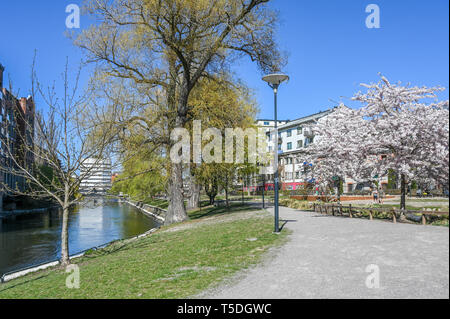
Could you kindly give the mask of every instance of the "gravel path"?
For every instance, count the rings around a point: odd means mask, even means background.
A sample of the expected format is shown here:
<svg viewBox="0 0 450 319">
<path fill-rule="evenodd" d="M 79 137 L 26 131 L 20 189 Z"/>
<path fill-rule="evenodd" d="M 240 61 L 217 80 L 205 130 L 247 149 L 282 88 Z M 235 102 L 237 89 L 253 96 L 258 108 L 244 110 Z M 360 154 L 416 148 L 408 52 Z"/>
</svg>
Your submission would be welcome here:
<svg viewBox="0 0 450 319">
<path fill-rule="evenodd" d="M 205 292 L 198 298 L 380 298 L 449 298 L 449 229 L 445 227 L 399 224 L 375 220 L 354 219 L 326 216 L 315 213 L 299 211 L 280 206 L 280 217 L 288 221 L 284 227 L 293 231 L 289 241 L 284 246 L 272 249 L 263 263 L 239 274 L 221 286 Z M 366 284 L 368 276 L 373 279 L 379 268 L 379 287 L 368 288 Z M 376 284 L 376 280 L 370 280 L 372 287 Z"/>
</svg>

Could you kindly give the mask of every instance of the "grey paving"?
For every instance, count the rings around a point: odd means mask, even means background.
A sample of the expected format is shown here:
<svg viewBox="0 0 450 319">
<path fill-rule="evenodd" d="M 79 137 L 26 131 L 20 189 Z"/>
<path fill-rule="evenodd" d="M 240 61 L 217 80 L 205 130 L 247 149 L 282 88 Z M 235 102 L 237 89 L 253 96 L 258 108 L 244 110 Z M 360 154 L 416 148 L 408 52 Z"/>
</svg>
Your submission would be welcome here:
<svg viewBox="0 0 450 319">
<path fill-rule="evenodd" d="M 288 221 L 284 228 L 292 231 L 288 243 L 280 247 L 272 249 L 264 263 L 239 274 L 220 287 L 208 291 L 199 297 L 206 298 L 343 298 L 449 298 L 449 229 L 444 227 L 401 224 L 395 224 L 383 221 L 326 216 L 316 213 L 302 212 L 280 206 L 280 217 Z M 374 275 L 374 268 L 367 269 L 368 265 L 376 265 L 379 270 L 379 288 L 367 288 L 366 281 L 369 275 Z"/>
</svg>

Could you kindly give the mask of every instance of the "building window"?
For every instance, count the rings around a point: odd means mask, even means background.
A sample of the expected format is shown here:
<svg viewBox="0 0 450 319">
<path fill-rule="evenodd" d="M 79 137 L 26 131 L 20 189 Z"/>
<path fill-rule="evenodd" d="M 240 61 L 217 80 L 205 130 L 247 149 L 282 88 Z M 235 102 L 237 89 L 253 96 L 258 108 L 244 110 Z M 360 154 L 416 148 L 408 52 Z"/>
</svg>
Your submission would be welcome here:
<svg viewBox="0 0 450 319">
<path fill-rule="evenodd" d="M 292 143 L 290 142 L 287 143 L 287 148 L 288 150 L 292 150 Z"/>
<path fill-rule="evenodd" d="M 305 141 L 304 145 L 306 146 L 313 143 L 314 142 L 314 138 L 312 137 L 308 138 L 306 138 Z"/>
<path fill-rule="evenodd" d="M 266 126 L 270 125 L 270 122 L 265 121 L 264 124 Z"/>
<path fill-rule="evenodd" d="M 287 131 L 287 137 L 291 137 L 292 135 L 292 130 L 290 129 L 288 130 Z"/>
<path fill-rule="evenodd" d="M 298 149 L 303 147 L 303 140 L 298 140 L 297 143 L 297 147 Z"/>
<path fill-rule="evenodd" d="M 302 134 L 303 130 L 303 129 L 300 125 L 297 129 L 297 133 L 298 135 Z"/>
</svg>

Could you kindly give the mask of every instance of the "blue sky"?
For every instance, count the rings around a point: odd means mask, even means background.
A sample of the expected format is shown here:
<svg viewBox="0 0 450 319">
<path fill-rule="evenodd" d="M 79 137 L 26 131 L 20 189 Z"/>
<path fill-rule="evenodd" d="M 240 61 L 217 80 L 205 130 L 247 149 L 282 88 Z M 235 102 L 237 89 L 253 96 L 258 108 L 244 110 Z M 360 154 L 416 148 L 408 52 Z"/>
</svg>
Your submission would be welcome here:
<svg viewBox="0 0 450 319">
<path fill-rule="evenodd" d="M 393 82 L 399 81 L 428 86 L 440 85 L 448 89 L 438 97 L 448 100 L 449 72 L 449 5 L 447 0 L 367 0 L 311 0 L 307 1 L 289 0 L 274 0 L 270 5 L 280 12 L 281 25 L 277 36 L 281 48 L 289 53 L 289 63 L 285 70 L 292 79 L 279 90 L 279 119 L 293 119 L 335 106 L 335 101 L 342 101 L 351 105 L 349 98 L 360 89 L 359 84 L 378 81 L 379 71 Z M 29 78 L 34 49 L 38 52 L 38 73 L 44 84 L 57 79 L 63 70 L 66 56 L 73 62 L 81 60 L 81 53 L 65 35 L 65 7 L 72 3 L 81 5 L 83 1 L 69 0 L 49 0 L 43 1 L 18 0 L 3 2 L 0 8 L 0 27 L 2 34 L 0 45 L 0 61 L 6 68 L 6 82 L 11 77 L 16 90 L 20 88 L 20 95 L 28 95 Z M 261 80 L 261 75 L 252 62 L 243 59 L 235 69 L 236 75 L 240 77 L 254 90 L 261 109 L 260 118 L 273 118 L 273 98 L 271 90 Z M 368 15 L 365 11 L 366 6 L 373 3 L 380 7 L 381 29 L 366 29 L 365 20 Z M 90 24 L 86 17 L 81 17 L 81 28 Z M 83 82 L 87 79 L 86 73 Z"/>
</svg>

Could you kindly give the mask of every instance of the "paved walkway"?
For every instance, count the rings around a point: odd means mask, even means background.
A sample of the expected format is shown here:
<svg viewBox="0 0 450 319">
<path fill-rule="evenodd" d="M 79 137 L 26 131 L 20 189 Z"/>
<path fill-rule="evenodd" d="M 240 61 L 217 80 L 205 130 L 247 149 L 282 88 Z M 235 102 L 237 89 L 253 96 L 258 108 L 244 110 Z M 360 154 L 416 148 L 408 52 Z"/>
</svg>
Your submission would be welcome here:
<svg viewBox="0 0 450 319">
<path fill-rule="evenodd" d="M 326 216 L 315 213 L 298 211 L 280 206 L 280 217 L 288 221 L 284 228 L 292 231 L 289 242 L 282 247 L 274 248 L 270 251 L 267 259 L 262 264 L 241 273 L 220 287 L 206 292 L 198 297 L 205 298 L 391 298 L 449 298 L 449 229 L 444 227 L 389 223 L 384 221 L 356 219 Z M 376 265 L 379 269 L 380 287 L 369 289 L 366 285 L 366 280 L 369 275 L 374 275 L 374 267 L 370 272 L 366 272 L 368 265 Z"/>
</svg>

